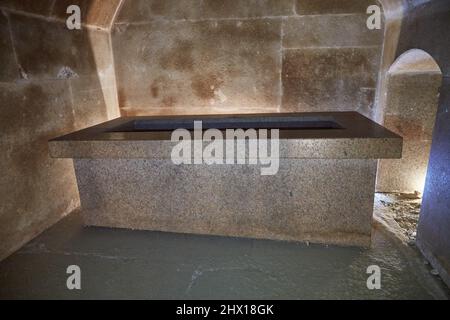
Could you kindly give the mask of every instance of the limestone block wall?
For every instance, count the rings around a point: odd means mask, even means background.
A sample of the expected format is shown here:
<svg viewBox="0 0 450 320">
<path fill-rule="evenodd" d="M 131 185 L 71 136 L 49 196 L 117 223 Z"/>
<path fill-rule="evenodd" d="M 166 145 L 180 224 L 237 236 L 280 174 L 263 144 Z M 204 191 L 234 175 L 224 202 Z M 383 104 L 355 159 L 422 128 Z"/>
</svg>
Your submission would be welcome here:
<svg viewBox="0 0 450 320">
<path fill-rule="evenodd" d="M 378 4 L 375 0 L 318 1 L 314 0 L 238 0 L 234 1 L 200 0 L 179 1 L 173 0 L 124 0 L 111 31 L 116 70 L 119 104 L 122 115 L 176 114 L 254 112 L 300 111 L 358 111 L 370 117 L 374 114 L 374 102 L 383 38 L 383 30 L 369 30 L 366 26 L 366 10 L 369 5 Z"/>
<path fill-rule="evenodd" d="M 0 260 L 5 257 L 79 205 L 79 199 L 72 161 L 49 159 L 47 139 L 107 120 L 118 113 L 112 58 L 108 33 L 101 28 L 101 23 L 96 26 L 85 25 L 82 30 L 68 30 L 63 21 L 57 17 L 63 13 L 61 3 L 70 1 L 16 1 L 0 0 L 0 7 L 0 171 L 2 175 L 0 179 Z"/>
</svg>

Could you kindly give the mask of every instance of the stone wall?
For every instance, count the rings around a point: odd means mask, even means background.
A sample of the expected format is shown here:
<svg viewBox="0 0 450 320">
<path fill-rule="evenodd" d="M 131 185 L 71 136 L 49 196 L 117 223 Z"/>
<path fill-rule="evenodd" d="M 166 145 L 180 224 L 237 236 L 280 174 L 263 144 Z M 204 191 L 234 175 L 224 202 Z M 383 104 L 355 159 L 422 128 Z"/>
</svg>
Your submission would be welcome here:
<svg viewBox="0 0 450 320">
<path fill-rule="evenodd" d="M 66 133 L 104 121 L 118 113 L 114 76 L 109 33 L 94 27 L 86 27 L 81 30 L 70 31 L 55 15 L 59 14 L 57 8 L 62 1 L 14 1 L 1 0 L 0 5 L 0 59 L 2 63 L 0 70 L 0 149 L 0 170 L 2 174 L 0 182 L 0 260 L 5 257 L 79 205 L 79 199 L 72 161 L 49 159 L 47 140 Z"/>
<path fill-rule="evenodd" d="M 112 38 L 116 69 L 119 101 L 122 115 L 172 114 L 301 111 L 357 111 L 370 117 L 374 114 L 374 101 L 384 30 L 369 30 L 366 26 L 367 6 L 378 3 L 374 0 L 319 1 L 313 0 L 238 0 L 234 1 L 200 0 L 179 1 L 171 0 L 125 0 L 112 28 Z"/>
</svg>

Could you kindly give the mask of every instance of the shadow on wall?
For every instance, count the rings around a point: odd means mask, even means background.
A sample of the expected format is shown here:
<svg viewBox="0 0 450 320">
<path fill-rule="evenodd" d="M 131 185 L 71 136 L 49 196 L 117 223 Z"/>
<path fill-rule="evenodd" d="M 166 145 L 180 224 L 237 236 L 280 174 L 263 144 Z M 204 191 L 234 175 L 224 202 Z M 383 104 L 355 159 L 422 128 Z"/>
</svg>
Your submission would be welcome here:
<svg viewBox="0 0 450 320">
<path fill-rule="evenodd" d="M 439 92 L 442 82 L 442 74 L 439 67 L 433 58 L 423 50 L 413 49 L 401 55 L 392 65 L 387 74 L 387 93 L 384 120 L 384 125 L 404 138 L 402 159 L 380 160 L 377 178 L 377 192 L 398 192 L 411 193 L 417 191 L 422 193 L 423 191 L 431 144 L 432 135 L 438 106 Z"/>
<path fill-rule="evenodd" d="M 0 187 L 0 260 L 4 258 L 78 206 L 79 200 L 72 160 L 49 159 L 47 139 L 108 120 L 108 107 L 113 108 L 115 90 L 112 60 L 107 61 L 110 43 L 108 32 L 85 26 L 80 30 L 68 30 L 65 24 L 66 8 L 65 2 L 74 3 L 78 1 L 49 1 L 29 2 L 0 0 L 0 56 L 4 66 L 0 70 L 0 126 L 1 130 L 0 141 L 0 170 L 3 174 Z M 89 2 L 85 2 L 85 12 L 89 12 Z"/>
</svg>

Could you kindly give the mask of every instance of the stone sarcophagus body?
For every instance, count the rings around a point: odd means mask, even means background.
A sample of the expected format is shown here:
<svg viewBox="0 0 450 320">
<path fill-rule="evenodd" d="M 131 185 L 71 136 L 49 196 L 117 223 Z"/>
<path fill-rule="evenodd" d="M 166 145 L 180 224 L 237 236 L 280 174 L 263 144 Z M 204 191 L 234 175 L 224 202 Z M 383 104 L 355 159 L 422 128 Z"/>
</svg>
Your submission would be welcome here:
<svg viewBox="0 0 450 320">
<path fill-rule="evenodd" d="M 368 246 L 370 242 L 377 159 L 401 157 L 402 138 L 355 112 L 336 113 L 305 113 L 199 116 L 132 117 L 120 118 L 49 141 L 51 155 L 56 158 L 73 158 L 85 225 L 96 226 L 283 240 L 308 241 L 320 243 Z M 205 140 L 201 133 L 212 129 L 217 134 L 223 131 L 223 158 L 232 147 L 235 157 L 221 162 L 207 157 L 217 153 L 218 139 Z M 173 140 L 173 131 L 180 128 L 183 134 L 192 133 L 188 154 L 183 150 L 184 161 L 174 160 L 174 150 L 180 146 L 180 139 Z M 242 129 L 246 137 L 227 136 L 226 130 Z M 215 153 L 205 152 L 213 141 L 217 142 Z M 195 124 L 201 121 L 204 126 L 197 137 Z M 259 160 L 262 148 L 268 157 Z M 257 148 L 257 152 L 251 151 L 252 141 Z M 239 154 L 238 150 L 243 144 L 246 148 Z"/>
</svg>

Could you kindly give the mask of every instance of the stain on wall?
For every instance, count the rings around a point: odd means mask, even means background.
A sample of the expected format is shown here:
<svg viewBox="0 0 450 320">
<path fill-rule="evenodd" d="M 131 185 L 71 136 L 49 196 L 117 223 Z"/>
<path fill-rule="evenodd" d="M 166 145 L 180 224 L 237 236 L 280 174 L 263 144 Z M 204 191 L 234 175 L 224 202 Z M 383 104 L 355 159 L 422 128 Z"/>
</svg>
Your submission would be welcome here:
<svg viewBox="0 0 450 320">
<path fill-rule="evenodd" d="M 374 114 L 374 101 L 384 30 L 369 30 L 366 25 L 366 8 L 377 1 L 346 0 L 343 4 L 330 1 L 326 6 L 314 1 L 301 0 L 201 1 L 125 0 L 112 29 L 112 38 L 116 69 L 120 108 L 122 115 L 230 113 L 297 111 L 358 111 L 370 117 Z"/>
<path fill-rule="evenodd" d="M 206 112 L 210 109 L 220 109 L 241 112 L 256 110 L 276 110 L 280 97 L 279 81 L 281 69 L 279 53 L 281 43 L 279 38 L 281 23 L 267 18 L 253 21 L 176 21 L 172 22 L 162 21 L 153 21 L 145 24 L 115 25 L 112 35 L 121 110 L 123 115 L 132 115 L 172 108 L 178 113 Z"/>
</svg>

